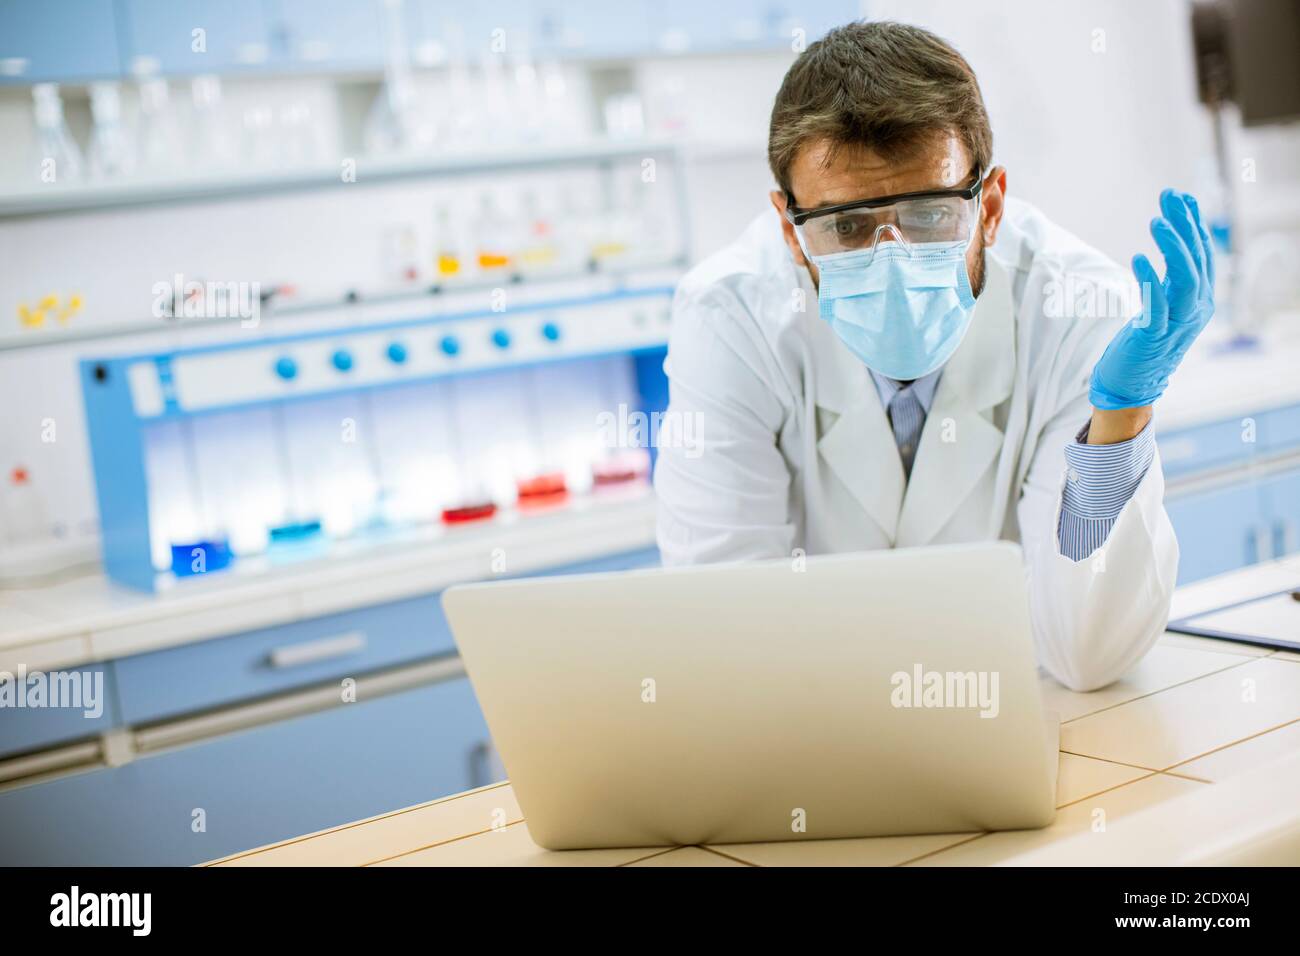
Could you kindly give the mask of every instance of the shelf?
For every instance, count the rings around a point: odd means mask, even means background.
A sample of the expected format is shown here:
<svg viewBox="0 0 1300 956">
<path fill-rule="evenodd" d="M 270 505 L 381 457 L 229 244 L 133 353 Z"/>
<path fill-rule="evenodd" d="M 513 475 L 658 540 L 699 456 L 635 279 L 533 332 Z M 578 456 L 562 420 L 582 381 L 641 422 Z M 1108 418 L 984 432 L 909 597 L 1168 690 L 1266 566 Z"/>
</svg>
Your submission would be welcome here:
<svg viewBox="0 0 1300 956">
<path fill-rule="evenodd" d="M 401 289 L 358 289 L 356 299 L 340 297 L 330 299 L 288 300 L 277 306 L 276 299 L 262 306 L 261 321 L 268 323 L 278 320 L 311 318 L 325 312 L 344 308 L 363 309 L 407 306 L 416 311 L 436 310 L 442 303 L 471 293 L 501 287 L 502 278 L 470 280 L 438 285 L 425 284 Z M 0 353 L 63 346 L 70 344 L 171 332 L 217 328 L 238 325 L 242 320 L 236 317 L 223 317 L 116 322 L 92 328 L 38 330 L 0 335 Z M 553 272 L 513 277 L 508 282 L 513 288 L 530 290 L 577 283 L 599 289 L 637 287 L 649 282 L 674 282 L 687 265 L 684 255 L 672 255 L 660 259 L 636 261 L 604 268 Z"/>
<path fill-rule="evenodd" d="M 0 194 L 0 220 L 5 220 L 186 202 L 202 202 L 324 188 L 342 183 L 342 157 L 339 162 L 287 170 L 263 170 L 205 175 L 181 175 L 156 179 L 135 179 L 118 182 L 47 186 Z M 509 149 L 447 153 L 436 157 L 356 158 L 356 185 L 371 185 L 402 180 L 469 175 L 491 172 L 529 170 L 607 162 L 652 154 L 675 153 L 679 150 L 673 141 L 638 139 L 623 141 L 597 140 L 562 146 L 522 145 Z"/>
</svg>

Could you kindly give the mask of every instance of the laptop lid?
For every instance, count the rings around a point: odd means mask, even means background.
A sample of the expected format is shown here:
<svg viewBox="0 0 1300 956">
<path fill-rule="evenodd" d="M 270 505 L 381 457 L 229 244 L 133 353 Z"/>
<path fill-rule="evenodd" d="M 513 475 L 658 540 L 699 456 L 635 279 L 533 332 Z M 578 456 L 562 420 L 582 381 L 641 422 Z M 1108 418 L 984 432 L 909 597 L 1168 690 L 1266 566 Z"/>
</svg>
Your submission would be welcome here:
<svg viewBox="0 0 1300 956">
<path fill-rule="evenodd" d="M 534 841 L 552 849 L 762 841 L 1006 829 L 1046 825 L 1053 818 L 1056 755 L 1043 714 L 1030 632 L 1023 565 L 1018 545 L 996 542 L 750 563 L 527 579 L 456 586 L 443 595 L 443 607 Z"/>
</svg>

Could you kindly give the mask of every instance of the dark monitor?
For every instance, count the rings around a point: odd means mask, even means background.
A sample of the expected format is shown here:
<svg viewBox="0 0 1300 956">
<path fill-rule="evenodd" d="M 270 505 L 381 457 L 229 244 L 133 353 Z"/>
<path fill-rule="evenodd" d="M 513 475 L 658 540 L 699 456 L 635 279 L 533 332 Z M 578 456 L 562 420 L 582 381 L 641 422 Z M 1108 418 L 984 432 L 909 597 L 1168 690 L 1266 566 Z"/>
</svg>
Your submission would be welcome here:
<svg viewBox="0 0 1300 956">
<path fill-rule="evenodd" d="M 1192 21 L 1200 101 L 1213 105 L 1227 100 L 1236 103 L 1244 126 L 1255 126 L 1300 119 L 1300 0 L 1210 0 L 1193 6 Z"/>
</svg>

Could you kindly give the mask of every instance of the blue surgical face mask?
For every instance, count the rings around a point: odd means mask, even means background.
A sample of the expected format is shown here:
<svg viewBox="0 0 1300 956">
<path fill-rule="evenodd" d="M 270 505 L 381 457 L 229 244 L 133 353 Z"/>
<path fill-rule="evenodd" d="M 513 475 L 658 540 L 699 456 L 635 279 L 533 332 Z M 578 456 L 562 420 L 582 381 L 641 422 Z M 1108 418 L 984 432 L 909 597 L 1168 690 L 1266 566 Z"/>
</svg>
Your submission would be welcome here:
<svg viewBox="0 0 1300 956">
<path fill-rule="evenodd" d="M 819 270 L 819 312 L 853 353 L 874 371 L 901 382 L 918 379 L 943 366 L 959 346 L 969 326 L 976 301 L 971 288 L 965 260 L 968 242 L 916 243 L 909 248 L 898 242 L 883 242 L 872 248 L 812 257 Z"/>
</svg>

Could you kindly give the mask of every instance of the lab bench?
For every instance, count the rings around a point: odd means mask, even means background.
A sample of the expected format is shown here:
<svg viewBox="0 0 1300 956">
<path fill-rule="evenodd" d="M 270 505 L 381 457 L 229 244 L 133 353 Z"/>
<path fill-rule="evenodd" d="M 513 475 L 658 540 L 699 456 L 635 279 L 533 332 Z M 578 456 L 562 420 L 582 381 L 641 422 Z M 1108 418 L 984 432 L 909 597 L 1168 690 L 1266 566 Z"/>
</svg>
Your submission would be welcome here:
<svg viewBox="0 0 1300 956">
<path fill-rule="evenodd" d="M 654 501 L 645 488 L 639 495 L 572 503 L 560 513 L 506 516 L 481 525 L 343 548 L 324 559 L 280 566 L 239 565 L 205 579 L 182 580 L 153 594 L 114 587 L 101 573 L 30 591 L 0 593 L 0 670 L 57 670 L 104 682 L 103 712 L 90 719 L 71 709 L 8 709 L 0 723 L 0 862 L 190 863 L 476 786 L 501 776 L 482 718 L 460 672 L 436 595 L 458 581 L 497 576 L 491 557 L 500 548 L 511 574 L 627 567 L 653 560 Z M 1297 584 L 1294 574 L 1282 581 L 1276 556 L 1295 550 L 1300 504 L 1300 386 L 1288 371 L 1300 349 L 1281 345 L 1266 352 L 1199 360 L 1194 356 L 1157 411 L 1157 433 L 1167 480 L 1167 507 L 1182 549 L 1180 585 L 1259 561 L 1247 576 L 1276 590 Z M 1162 672 L 1197 680 L 1206 661 L 1240 660 L 1246 645 L 1197 644 L 1168 636 L 1128 679 L 1083 701 L 1128 704 L 1127 688 L 1159 689 Z M 1173 619 L 1193 613 L 1198 586 L 1179 591 Z M 1088 753 L 1062 757 L 1066 780 L 1079 760 L 1106 760 Z M 50 811 L 69 823 L 56 838 L 46 833 Z M 341 701 L 344 679 L 356 679 L 355 703 Z"/>
<path fill-rule="evenodd" d="M 1121 681 L 1091 694 L 1072 693 L 1044 677 L 1044 703 L 1062 717 L 1056 820 L 1047 829 L 734 845 L 549 851 L 535 845 L 509 783 L 501 782 L 216 860 L 215 865 L 534 866 L 1035 865 L 1250 863 L 1300 864 L 1300 813 L 1294 799 L 1300 784 L 1300 654 L 1170 633 Z M 1226 574 L 1178 590 L 1173 616 L 1183 617 L 1300 583 L 1300 558 L 1293 557 Z"/>
<path fill-rule="evenodd" d="M 466 528 L 431 542 L 244 576 L 237 573 L 181 583 L 158 596 L 130 593 L 92 575 L 0 604 L 0 670 L 47 668 L 103 676 L 103 713 L 91 720 L 72 708 L 9 708 L 0 722 L 0 864 L 188 864 L 298 832 L 303 826 L 322 827 L 500 779 L 501 769 L 441 611 L 438 593 L 455 582 L 496 576 L 606 571 L 655 564 L 652 498 L 631 489 L 620 498 Z"/>
</svg>

